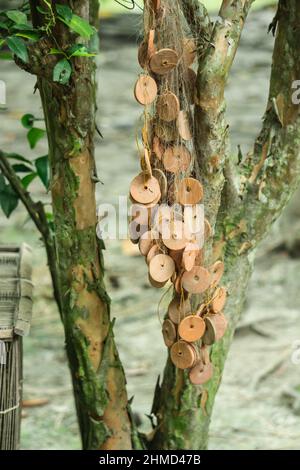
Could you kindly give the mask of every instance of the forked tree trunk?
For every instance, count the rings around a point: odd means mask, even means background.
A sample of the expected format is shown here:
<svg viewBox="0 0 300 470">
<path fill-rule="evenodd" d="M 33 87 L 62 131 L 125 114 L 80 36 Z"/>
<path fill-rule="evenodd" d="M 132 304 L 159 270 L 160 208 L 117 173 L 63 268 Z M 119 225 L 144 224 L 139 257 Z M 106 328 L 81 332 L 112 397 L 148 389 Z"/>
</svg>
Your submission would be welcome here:
<svg viewBox="0 0 300 470">
<path fill-rule="evenodd" d="M 263 122 L 263 128 L 256 141 L 253 150 L 239 168 L 236 159 L 228 154 L 228 134 L 224 117 L 224 88 L 240 35 L 251 1 L 224 1 L 220 13 L 223 20 L 214 27 L 211 41 L 216 47 L 209 47 L 204 56 L 200 56 L 197 89 L 197 103 L 195 112 L 196 142 L 200 178 L 205 187 L 205 206 L 210 221 L 215 227 L 214 245 L 207 249 L 207 262 L 223 257 L 226 269 L 224 283 L 228 290 L 229 296 L 225 313 L 229 321 L 229 328 L 224 338 L 213 346 L 211 356 L 214 367 L 214 375 L 211 381 L 201 388 L 191 385 L 185 372 L 175 369 L 170 360 L 166 364 L 162 385 L 157 387 L 153 407 L 158 422 L 151 444 L 153 449 L 207 449 L 208 433 L 215 397 L 219 387 L 226 358 L 243 306 L 252 267 L 256 246 L 267 233 L 273 221 L 277 219 L 297 187 L 300 179 L 300 128 L 299 105 L 292 103 L 292 84 L 300 75 L 299 53 L 300 49 L 300 12 L 297 0 L 280 0 L 273 28 L 278 20 L 268 103 Z M 181 0 L 186 17 L 200 38 L 207 32 L 207 16 L 196 0 Z"/>
<path fill-rule="evenodd" d="M 114 343 L 113 328 L 110 318 L 110 302 L 103 280 L 104 269 L 102 255 L 102 247 L 96 235 L 96 212 L 95 189 L 96 171 L 94 155 L 95 112 L 96 106 L 95 65 L 91 58 L 79 57 L 74 59 L 70 84 L 66 86 L 59 85 L 50 79 L 38 76 L 38 85 L 44 110 L 49 146 L 49 156 L 51 168 L 51 189 L 55 228 L 55 234 L 60 290 L 61 315 L 65 331 L 66 347 L 73 383 L 75 400 L 84 449 L 130 449 L 132 445 L 131 440 L 131 425 L 129 416 L 124 372 Z M 57 2 L 67 4 L 75 13 L 96 25 L 98 24 L 98 1 Z M 55 39 L 61 48 L 72 45 L 75 37 L 63 23 L 57 23 L 54 31 Z M 40 24 L 41 19 L 36 9 L 37 2 L 32 1 L 31 5 L 34 22 Z M 46 43 L 42 55 L 47 57 L 50 45 Z M 52 66 L 51 61 L 44 66 L 51 71 Z"/>
</svg>

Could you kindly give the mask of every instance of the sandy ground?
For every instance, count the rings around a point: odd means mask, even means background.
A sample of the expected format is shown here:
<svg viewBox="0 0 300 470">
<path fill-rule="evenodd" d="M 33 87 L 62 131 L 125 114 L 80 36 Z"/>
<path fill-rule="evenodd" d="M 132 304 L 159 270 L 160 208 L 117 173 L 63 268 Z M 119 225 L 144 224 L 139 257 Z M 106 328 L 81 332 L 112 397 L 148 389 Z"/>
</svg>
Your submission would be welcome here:
<svg viewBox="0 0 300 470">
<path fill-rule="evenodd" d="M 210 449 L 300 449 L 299 356 L 295 349 L 300 338 L 299 319 L 300 312 L 299 277 L 300 261 L 290 247 L 298 233 L 300 211 L 295 198 L 283 219 L 276 226 L 258 253 L 254 275 L 249 287 L 246 310 L 229 355 L 222 384 L 217 399 L 210 431 Z M 63 334 L 52 294 L 42 246 L 32 225 L 20 207 L 9 221 L 0 215 L 0 243 L 28 241 L 34 248 L 35 305 L 31 335 L 24 342 L 24 392 L 25 398 L 47 398 L 49 403 L 42 407 L 24 409 L 22 427 L 22 449 L 74 449 L 80 446 L 69 375 L 65 356 Z M 98 201 L 117 203 L 119 194 L 126 195 L 129 183 L 138 168 L 135 135 L 141 110 L 133 98 L 132 88 L 139 70 L 137 65 L 134 26 L 127 24 L 125 16 L 118 27 L 120 34 L 115 37 L 115 22 L 103 23 L 102 52 L 99 59 L 99 124 L 105 140 L 96 139 L 96 149 L 98 173 L 104 184 L 99 186 L 97 192 Z M 134 395 L 135 410 L 142 417 L 144 430 L 148 428 L 147 418 L 143 418 L 150 410 L 153 391 L 157 376 L 162 372 L 166 353 L 161 337 L 157 306 L 163 293 L 148 287 L 145 264 L 141 258 L 128 255 L 128 245 L 116 241 L 107 243 L 106 259 L 108 288 L 113 300 L 112 307 L 113 315 L 117 318 L 116 335 L 121 355 L 127 371 L 129 396 Z M 233 151 L 241 143 L 243 154 L 247 151 L 259 129 L 266 100 L 273 39 L 267 35 L 267 27 L 272 18 L 273 11 L 264 11 L 250 16 L 234 66 L 227 92 L 229 120 L 232 131 Z M 7 110 L 0 112 L 1 127 L 0 148 L 30 155 L 25 139 L 26 133 L 17 120 L 27 111 L 41 117 L 39 97 L 33 94 L 34 78 L 18 70 L 10 63 L 1 63 L 0 79 L 6 80 L 8 93 Z M 46 153 L 46 142 L 40 142 L 35 153 L 36 157 Z M 35 184 L 34 193 L 40 197 L 43 193 L 42 188 Z M 161 303 L 161 312 L 168 301 L 165 297 Z"/>
</svg>

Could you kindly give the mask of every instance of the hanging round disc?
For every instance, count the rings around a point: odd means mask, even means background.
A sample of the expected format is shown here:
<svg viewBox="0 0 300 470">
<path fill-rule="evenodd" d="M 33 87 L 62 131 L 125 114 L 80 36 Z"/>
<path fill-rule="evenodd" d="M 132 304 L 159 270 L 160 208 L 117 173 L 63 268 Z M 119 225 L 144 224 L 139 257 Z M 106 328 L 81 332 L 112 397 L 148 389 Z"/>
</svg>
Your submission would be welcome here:
<svg viewBox="0 0 300 470">
<path fill-rule="evenodd" d="M 224 263 L 221 261 L 217 261 L 211 266 L 210 270 L 212 274 L 212 280 L 211 285 L 214 286 L 218 285 L 223 275 L 224 271 Z"/>
<path fill-rule="evenodd" d="M 178 60 L 178 54 L 174 50 L 167 48 L 160 50 L 156 52 L 151 56 L 149 64 L 152 71 L 153 72 L 160 75 L 166 74 L 176 67 Z"/>
<path fill-rule="evenodd" d="M 204 261 L 204 250 L 202 249 L 200 249 L 196 257 L 195 261 L 195 265 L 198 266 L 199 266 L 203 265 Z"/>
<path fill-rule="evenodd" d="M 176 340 L 176 328 L 174 324 L 171 320 L 167 319 L 163 322 L 162 331 L 163 337 L 165 344 L 168 348 L 172 346 Z"/>
<path fill-rule="evenodd" d="M 183 222 L 176 220 L 171 220 L 170 224 L 166 228 L 169 230 L 164 230 L 162 238 L 164 243 L 166 247 L 172 250 L 180 250 L 186 247 L 187 241 L 185 235 L 185 231 Z"/>
<path fill-rule="evenodd" d="M 209 364 L 210 362 L 210 354 L 209 349 L 207 345 L 202 344 L 200 350 L 200 356 L 203 363 L 204 364 Z"/>
<path fill-rule="evenodd" d="M 165 285 L 167 281 L 165 282 L 161 282 L 161 283 L 156 281 L 152 279 L 150 274 L 148 272 L 148 275 L 149 281 L 152 286 L 156 288 L 163 288 Z"/>
<path fill-rule="evenodd" d="M 192 139 L 192 136 L 190 128 L 189 121 L 188 113 L 185 111 L 181 110 L 178 115 L 177 122 L 178 129 L 180 137 L 185 140 L 187 140 L 187 141 Z"/>
<path fill-rule="evenodd" d="M 174 287 L 177 294 L 182 295 L 183 290 L 182 287 L 182 275 L 180 274 L 178 274 L 174 282 Z"/>
<path fill-rule="evenodd" d="M 171 302 L 168 308 L 168 315 L 172 322 L 176 324 L 179 324 L 182 318 L 187 314 L 191 312 L 191 305 L 189 300 L 181 300 L 180 297 L 175 297 Z"/>
<path fill-rule="evenodd" d="M 153 209 L 158 203 L 161 197 L 161 196 L 160 192 L 156 199 L 151 202 L 152 203 L 144 204 L 144 206 L 147 210 L 148 209 Z"/>
<path fill-rule="evenodd" d="M 222 311 L 224 307 L 226 302 L 227 292 L 225 288 L 224 287 L 221 287 L 217 288 L 214 294 L 213 299 L 211 305 L 211 307 L 214 313 L 218 313 Z"/>
<path fill-rule="evenodd" d="M 202 200 L 203 196 L 203 188 L 200 182 L 193 178 L 185 178 L 179 183 L 178 192 L 178 201 L 183 205 L 193 205 L 198 204 Z"/>
<path fill-rule="evenodd" d="M 192 384 L 197 385 L 201 385 L 207 382 L 212 378 L 213 374 L 213 367 L 211 363 L 207 364 L 202 364 L 204 363 L 200 362 L 194 366 L 190 371 L 189 374 L 189 378 Z"/>
<path fill-rule="evenodd" d="M 185 271 L 191 271 L 195 265 L 195 261 L 199 251 L 199 248 L 197 244 L 193 243 L 188 243 L 184 249 L 182 257 L 182 264 Z"/>
<path fill-rule="evenodd" d="M 224 336 L 227 326 L 227 319 L 223 313 L 219 313 L 207 316 L 205 319 L 206 329 L 205 333 L 203 337 L 203 343 L 209 345 L 210 345 L 222 338 Z"/>
<path fill-rule="evenodd" d="M 156 83 L 154 79 L 148 75 L 141 75 L 136 82 L 134 90 L 134 94 L 136 99 L 140 104 L 145 105 L 150 105 L 155 99 L 157 95 L 157 87 Z"/>
<path fill-rule="evenodd" d="M 168 188 L 167 179 L 165 175 L 161 169 L 155 168 L 156 169 L 152 169 L 152 176 L 154 176 L 157 180 L 159 183 L 161 194 L 161 198 L 163 199 L 166 197 Z"/>
<path fill-rule="evenodd" d="M 204 320 L 200 317 L 195 315 L 189 315 L 182 320 L 179 325 L 178 331 L 181 338 L 187 342 L 191 342 L 198 341 L 203 335 L 205 331 L 205 324 Z"/>
<path fill-rule="evenodd" d="M 143 234 L 140 238 L 139 243 L 139 248 L 140 252 L 143 256 L 147 256 L 148 253 L 151 247 L 154 245 L 155 241 L 155 235 L 152 231 L 148 231 L 144 233 Z"/>
<path fill-rule="evenodd" d="M 132 180 L 130 187 L 130 193 L 134 200 L 140 203 L 146 204 L 152 202 L 160 196 L 160 190 L 159 183 L 156 178 L 150 177 L 146 172 L 142 172 Z"/>
<path fill-rule="evenodd" d="M 149 271 L 150 275 L 153 280 L 161 283 L 166 281 L 170 279 L 175 271 L 175 264 L 173 260 L 170 256 L 163 254 L 158 254 L 152 258 L 149 264 Z"/>
<path fill-rule="evenodd" d="M 176 119 L 179 113 L 180 107 L 179 101 L 177 97 L 174 93 L 170 92 L 166 92 L 158 97 L 156 104 L 157 113 L 160 119 L 167 122 L 170 122 Z"/>
<path fill-rule="evenodd" d="M 172 146 L 167 148 L 164 154 L 163 159 L 163 164 L 166 170 L 172 173 L 176 174 L 181 172 L 185 172 L 189 168 L 191 161 L 191 155 L 188 149 L 183 145 Z"/>
<path fill-rule="evenodd" d="M 221 311 L 220 313 L 214 314 L 212 317 L 215 329 L 216 335 L 216 341 L 220 340 L 224 335 L 226 331 L 228 323 L 228 322 L 225 316 Z"/>
<path fill-rule="evenodd" d="M 196 45 L 193 39 L 187 38 L 185 38 L 183 42 L 183 61 L 186 67 L 188 67 L 193 64 L 194 61 L 196 57 L 197 50 Z"/>
<path fill-rule="evenodd" d="M 198 294 L 202 293 L 210 287 L 211 281 L 211 274 L 208 270 L 203 267 L 199 266 L 195 266 L 192 270 L 183 274 L 182 281 L 182 285 L 185 290 L 190 293 L 194 294 Z"/>
<path fill-rule="evenodd" d="M 152 150 L 156 157 L 161 161 L 164 153 L 164 148 L 159 139 L 157 136 L 154 136 L 152 146 Z"/>
<path fill-rule="evenodd" d="M 138 61 L 141 68 L 146 69 L 148 65 L 148 45 L 146 41 L 144 41 L 139 45 L 138 52 Z"/>
<path fill-rule="evenodd" d="M 216 332 L 213 321 L 211 316 L 207 316 L 205 319 L 205 323 L 206 327 L 205 333 L 202 340 L 204 345 L 212 345 L 216 340 Z"/>
<path fill-rule="evenodd" d="M 175 366 L 180 369 L 186 369 L 192 367 L 196 359 L 196 353 L 194 347 L 190 344 L 189 344 L 184 341 L 180 340 L 174 344 L 171 348 L 170 355 L 172 361 Z"/>
</svg>

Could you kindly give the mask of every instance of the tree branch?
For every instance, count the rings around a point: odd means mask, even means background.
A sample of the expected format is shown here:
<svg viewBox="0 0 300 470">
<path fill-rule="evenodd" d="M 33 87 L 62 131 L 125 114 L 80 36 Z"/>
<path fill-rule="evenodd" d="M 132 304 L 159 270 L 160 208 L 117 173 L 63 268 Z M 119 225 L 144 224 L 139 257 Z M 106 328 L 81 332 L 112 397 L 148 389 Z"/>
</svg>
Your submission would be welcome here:
<svg viewBox="0 0 300 470">
<path fill-rule="evenodd" d="M 181 0 L 181 7 L 187 22 L 195 38 L 199 40 L 203 37 L 205 41 L 209 41 L 212 31 L 212 24 L 207 10 L 204 5 L 197 0 Z"/>
<path fill-rule="evenodd" d="M 0 150 L 0 170 L 7 179 L 14 190 L 24 205 L 30 217 L 39 231 L 43 239 L 46 249 L 48 262 L 53 284 L 54 295 L 61 314 L 61 300 L 57 267 L 56 260 L 56 253 L 54 240 L 49 228 L 43 205 L 41 201 L 35 202 L 24 188 L 20 180 L 11 166 L 4 152 Z"/>
</svg>

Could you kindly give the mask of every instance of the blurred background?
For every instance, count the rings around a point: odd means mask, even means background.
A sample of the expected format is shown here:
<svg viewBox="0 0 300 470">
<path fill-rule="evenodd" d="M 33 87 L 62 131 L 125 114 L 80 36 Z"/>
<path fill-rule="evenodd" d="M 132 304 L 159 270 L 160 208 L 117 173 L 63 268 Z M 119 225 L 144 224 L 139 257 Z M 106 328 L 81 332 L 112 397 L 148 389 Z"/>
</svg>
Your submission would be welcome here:
<svg viewBox="0 0 300 470">
<path fill-rule="evenodd" d="M 300 358 L 298 352 L 300 337 L 299 319 L 300 315 L 300 209 L 298 192 L 257 253 L 254 274 L 248 291 L 245 312 L 237 329 L 214 410 L 210 432 L 210 449 L 300 449 Z M 25 241 L 33 247 L 35 295 L 33 323 L 30 336 L 24 340 L 24 405 L 22 421 L 22 449 L 77 449 L 80 445 L 70 379 L 65 353 L 63 333 L 51 288 L 44 250 L 36 232 L 21 204 L 17 210 L 9 220 L 0 212 L 0 243 L 20 243 Z M 141 22 L 140 9 L 131 12 L 113 1 L 102 0 L 100 24 L 101 50 L 98 58 L 98 124 L 105 139 L 96 138 L 96 157 L 99 177 L 103 183 L 97 186 L 97 201 L 117 204 L 119 195 L 127 195 L 129 184 L 139 167 L 135 138 L 142 110 L 133 97 L 133 85 L 140 71 L 137 60 L 137 43 Z M 115 333 L 127 374 L 129 396 L 134 396 L 133 405 L 144 430 L 149 430 L 149 423 L 145 415 L 150 412 L 153 393 L 158 374 L 162 373 L 166 356 L 157 309 L 161 300 L 161 312 L 169 301 L 160 292 L 148 285 L 146 265 L 133 246 L 127 241 L 106 242 L 107 248 L 105 254 L 107 287 L 112 299 L 112 315 L 117 319 Z M 260 128 L 267 97 L 274 38 L 266 31 L 276 11 L 271 1 L 257 0 L 246 25 L 227 88 L 228 118 L 231 130 L 233 153 L 240 147 L 244 156 L 249 150 Z M 0 79 L 5 81 L 7 89 L 7 105 L 0 110 L 0 149 L 36 157 L 47 154 L 46 138 L 41 140 L 33 152 L 29 149 L 20 119 L 26 112 L 42 118 L 42 112 L 38 93 L 34 94 L 35 78 L 18 69 L 11 61 L 0 61 Z M 48 197 L 39 183 L 32 183 L 33 195 L 47 201 Z M 206 4 L 214 16 L 217 12 L 220 0 L 206 0 Z M 17 2 L 0 0 L 0 8 L 13 7 Z M 38 126 L 44 128 L 42 120 Z"/>
</svg>

